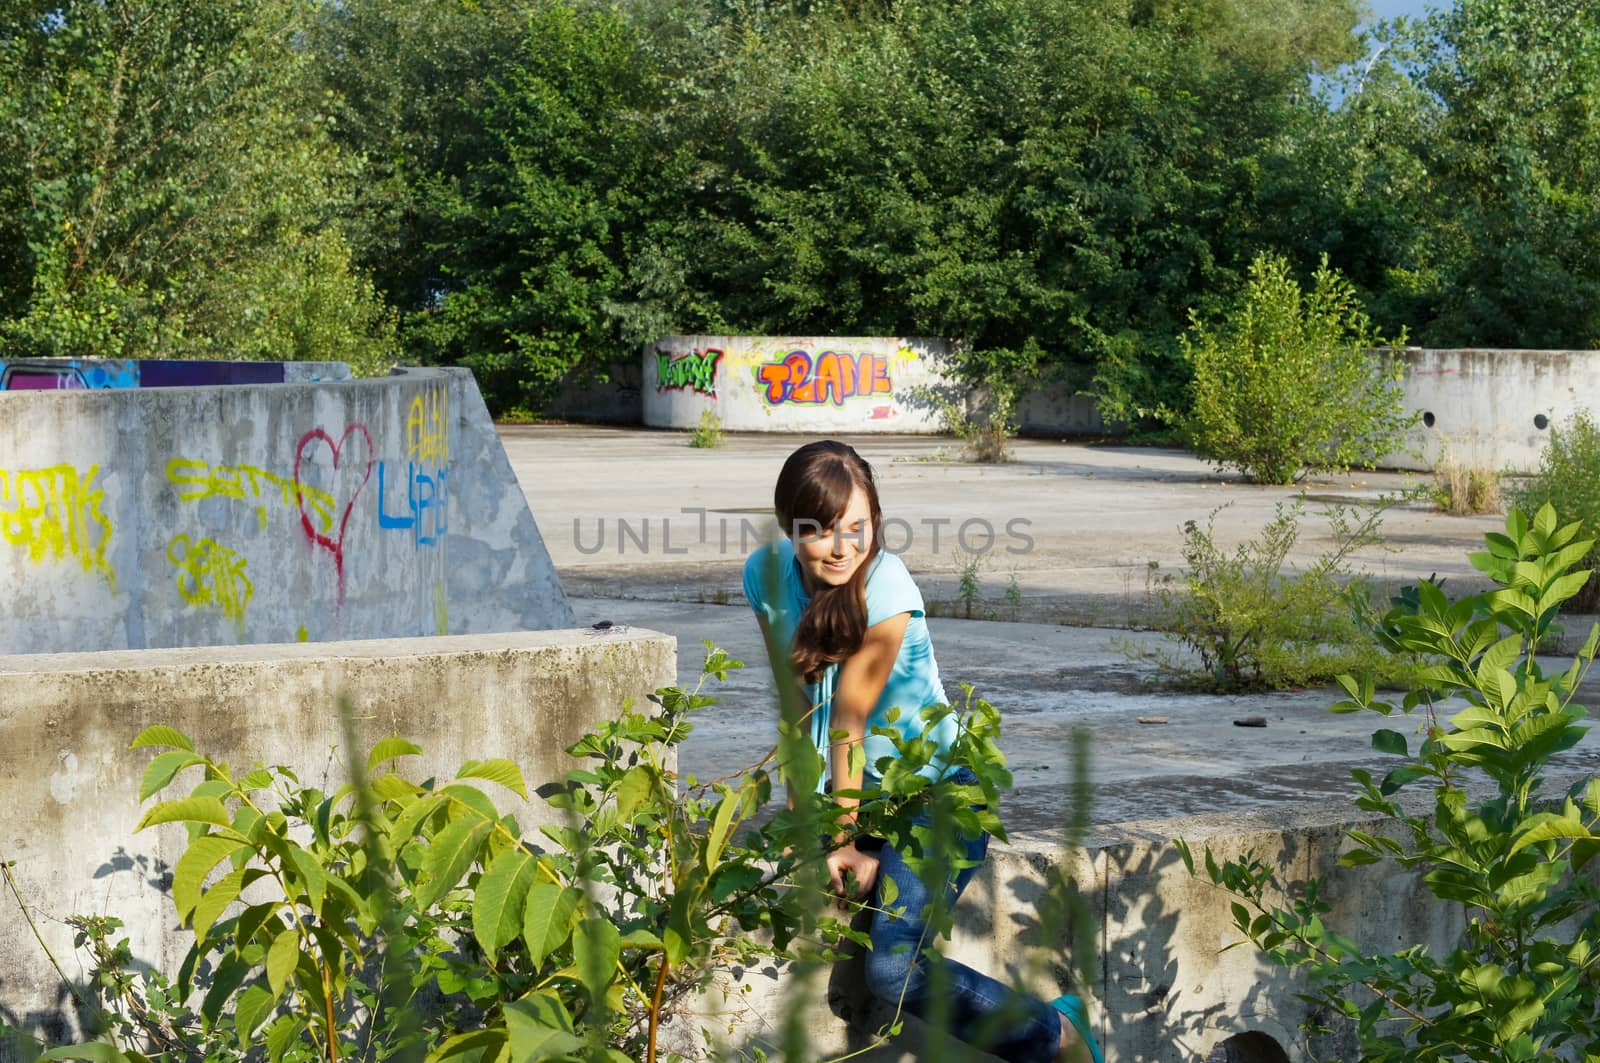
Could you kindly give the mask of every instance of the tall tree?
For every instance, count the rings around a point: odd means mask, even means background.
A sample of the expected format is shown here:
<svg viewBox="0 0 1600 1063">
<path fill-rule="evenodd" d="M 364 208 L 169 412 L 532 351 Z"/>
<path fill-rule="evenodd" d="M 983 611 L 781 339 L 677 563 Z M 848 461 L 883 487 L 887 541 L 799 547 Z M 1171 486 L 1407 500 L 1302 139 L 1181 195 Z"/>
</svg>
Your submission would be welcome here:
<svg viewBox="0 0 1600 1063">
<path fill-rule="evenodd" d="M 337 225 L 352 172 L 326 135 L 326 114 L 306 91 L 306 54 L 298 45 L 308 11 L 296 0 L 72 0 L 59 3 L 7 2 L 0 45 L 0 334 L 13 352 L 66 355 L 342 359 L 373 367 L 390 351 L 393 321 L 365 279 L 351 268 L 350 253 Z"/>
</svg>

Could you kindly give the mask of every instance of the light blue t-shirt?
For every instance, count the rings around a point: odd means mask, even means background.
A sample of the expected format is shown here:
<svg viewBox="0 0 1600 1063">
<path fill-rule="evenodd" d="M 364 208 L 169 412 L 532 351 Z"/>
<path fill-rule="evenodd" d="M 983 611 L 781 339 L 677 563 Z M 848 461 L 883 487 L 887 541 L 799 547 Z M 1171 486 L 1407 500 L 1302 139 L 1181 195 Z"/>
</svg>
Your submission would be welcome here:
<svg viewBox="0 0 1600 1063">
<path fill-rule="evenodd" d="M 948 715 L 928 730 L 920 712 L 925 706 L 947 703 L 932 650 L 920 592 L 900 557 L 881 551 L 868 572 L 866 584 L 867 623 L 869 627 L 904 612 L 911 615 L 896 659 L 884 689 L 867 720 L 864 747 L 867 774 L 878 779 L 877 761 L 897 754 L 890 738 L 872 733 L 874 726 L 898 731 L 904 738 L 928 737 L 941 753 L 949 749 L 956 735 L 957 721 Z M 791 540 L 785 538 L 754 551 L 746 561 L 743 580 L 745 594 L 757 616 L 765 618 L 781 646 L 790 647 L 800 618 L 810 602 Z M 833 690 L 839 664 L 830 665 L 815 684 L 805 684 L 806 694 L 817 710 L 812 719 L 812 738 L 826 759 Z M 774 552 L 777 564 L 778 594 L 769 602 L 765 592 Z M 919 772 L 932 780 L 940 777 L 946 766 L 937 759 Z M 890 710 L 899 707 L 897 720 L 889 721 Z M 825 770 L 819 788 L 829 776 Z"/>
</svg>

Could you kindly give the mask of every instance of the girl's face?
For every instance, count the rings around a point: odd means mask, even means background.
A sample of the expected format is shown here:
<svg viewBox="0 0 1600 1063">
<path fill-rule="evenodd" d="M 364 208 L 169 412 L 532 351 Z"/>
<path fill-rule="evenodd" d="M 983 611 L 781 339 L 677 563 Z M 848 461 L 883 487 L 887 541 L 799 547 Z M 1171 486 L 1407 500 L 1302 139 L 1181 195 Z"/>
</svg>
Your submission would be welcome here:
<svg viewBox="0 0 1600 1063">
<path fill-rule="evenodd" d="M 853 491 L 844 512 L 833 526 L 818 529 L 804 524 L 791 530 L 796 556 L 800 563 L 805 584 L 813 591 L 825 586 L 838 586 L 847 583 L 867 556 L 872 545 L 871 508 L 865 491 L 858 485 Z"/>
</svg>

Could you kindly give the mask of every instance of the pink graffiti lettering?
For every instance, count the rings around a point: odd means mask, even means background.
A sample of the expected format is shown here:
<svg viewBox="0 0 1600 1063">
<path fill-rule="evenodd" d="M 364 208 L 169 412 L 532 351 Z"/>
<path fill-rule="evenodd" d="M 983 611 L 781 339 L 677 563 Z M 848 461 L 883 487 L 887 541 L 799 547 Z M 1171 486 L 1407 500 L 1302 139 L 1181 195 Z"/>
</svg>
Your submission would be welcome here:
<svg viewBox="0 0 1600 1063">
<path fill-rule="evenodd" d="M 763 396 L 769 405 L 797 404 L 842 406 L 846 399 L 892 393 L 889 358 L 871 354 L 852 355 L 830 351 L 820 352 L 814 361 L 806 351 L 797 350 L 789 353 L 782 361 L 763 364 L 756 371 L 758 381 L 764 385 Z"/>
<path fill-rule="evenodd" d="M 330 551 L 334 557 L 337 580 L 336 602 L 342 606 L 345 594 L 344 541 L 351 513 L 357 499 L 372 473 L 373 459 L 373 446 L 370 433 L 364 424 L 352 424 L 345 429 L 337 442 L 322 428 L 313 429 L 301 437 L 296 452 L 294 476 L 303 530 L 309 541 Z M 306 462 L 308 449 L 318 442 L 326 444 L 332 455 L 332 468 L 336 479 L 343 460 L 343 449 L 353 435 L 359 435 L 365 443 L 365 453 L 362 459 L 360 480 L 351 491 L 341 513 L 336 539 L 318 531 L 307 508 L 306 493 L 303 488 L 303 468 Z M 359 467 L 353 459 L 351 468 Z"/>
</svg>

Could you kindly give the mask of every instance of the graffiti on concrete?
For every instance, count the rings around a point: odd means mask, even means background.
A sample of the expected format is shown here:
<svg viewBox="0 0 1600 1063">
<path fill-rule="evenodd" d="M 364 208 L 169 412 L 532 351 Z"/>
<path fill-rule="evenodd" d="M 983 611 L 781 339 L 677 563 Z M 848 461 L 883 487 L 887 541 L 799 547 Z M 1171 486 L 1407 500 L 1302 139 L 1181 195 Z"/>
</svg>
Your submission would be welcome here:
<svg viewBox="0 0 1600 1063">
<path fill-rule="evenodd" d="M 251 502 L 262 530 L 267 529 L 269 503 L 280 504 L 291 513 L 302 514 L 302 506 L 310 508 L 322 533 L 327 534 L 332 528 L 334 501 L 332 494 L 311 485 L 296 485 L 293 480 L 252 465 L 213 465 L 201 460 L 177 458 L 167 462 L 168 481 L 180 488 L 178 500 L 187 502 L 219 497 Z"/>
<path fill-rule="evenodd" d="M 336 573 L 336 603 L 342 606 L 345 595 L 344 548 L 350 517 L 357 499 L 371 476 L 374 463 L 374 452 L 370 433 L 364 424 L 356 423 L 347 426 L 337 440 L 320 427 L 304 433 L 297 446 L 294 467 L 294 479 L 304 534 L 312 544 L 327 549 L 333 556 Z M 337 535 L 319 530 L 308 507 L 307 476 L 314 468 L 320 471 L 323 446 L 330 452 L 331 464 L 325 475 L 329 484 L 325 489 L 333 496 L 337 522 Z M 338 502 L 342 497 L 345 501 L 341 509 Z"/>
<path fill-rule="evenodd" d="M 676 359 L 667 351 L 657 351 L 657 391 L 689 389 L 696 393 L 715 397 L 715 381 L 718 364 L 724 356 L 724 351 L 717 348 L 709 348 L 703 351 L 693 351 Z"/>
<path fill-rule="evenodd" d="M 406 498 L 403 506 L 389 501 L 388 463 L 380 461 L 377 465 L 379 501 L 379 527 L 391 530 L 409 530 L 417 547 L 436 545 L 448 530 L 446 497 L 447 469 L 440 467 L 430 474 L 413 461 L 406 464 Z"/>
<path fill-rule="evenodd" d="M 29 561 L 66 560 L 78 563 L 85 572 L 98 573 L 115 589 L 116 575 L 105 555 L 115 528 L 103 511 L 104 492 L 95 482 L 100 470 L 96 464 L 81 473 L 71 465 L 63 464 L 31 470 L 0 470 L 0 535 L 10 544 L 23 548 Z"/>
<path fill-rule="evenodd" d="M 437 545 L 448 531 L 447 500 L 449 445 L 448 392 L 443 389 L 432 389 L 412 400 L 406 426 L 405 495 L 403 505 L 398 499 L 391 501 L 390 483 L 398 478 L 399 464 L 378 463 L 378 521 L 380 529 L 409 531 L 415 548 Z"/>
<path fill-rule="evenodd" d="M 890 359 L 885 356 L 870 354 L 853 355 L 831 351 L 819 352 L 814 358 L 805 350 L 794 350 L 780 360 L 768 362 L 756 367 L 756 378 L 762 389 L 762 396 L 769 405 L 819 405 L 830 403 L 836 407 L 853 398 L 891 394 Z"/>
<path fill-rule="evenodd" d="M 199 606 L 214 606 L 243 633 L 247 607 L 254 593 L 253 585 L 246 573 L 247 558 L 207 537 L 193 543 L 187 534 L 178 534 L 168 543 L 167 558 L 178 570 L 176 581 L 180 596 L 188 603 Z"/>
<path fill-rule="evenodd" d="M 410 406 L 406 428 L 407 455 L 415 462 L 436 467 L 442 467 L 449 459 L 449 439 L 448 392 L 443 389 L 432 389 L 414 398 Z"/>
<path fill-rule="evenodd" d="M 139 362 L 132 360 L 99 360 L 59 359 L 37 360 L 0 360 L 0 391 L 47 390 L 79 390 L 117 388 L 138 388 L 140 380 Z"/>
</svg>

